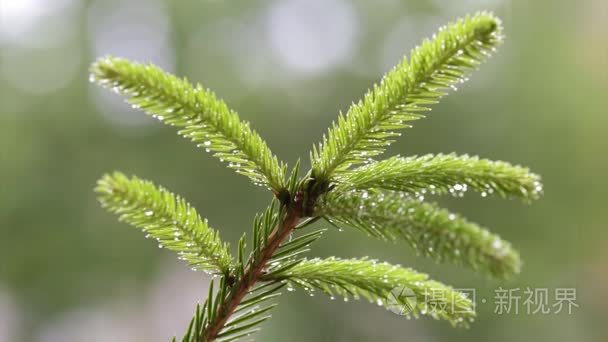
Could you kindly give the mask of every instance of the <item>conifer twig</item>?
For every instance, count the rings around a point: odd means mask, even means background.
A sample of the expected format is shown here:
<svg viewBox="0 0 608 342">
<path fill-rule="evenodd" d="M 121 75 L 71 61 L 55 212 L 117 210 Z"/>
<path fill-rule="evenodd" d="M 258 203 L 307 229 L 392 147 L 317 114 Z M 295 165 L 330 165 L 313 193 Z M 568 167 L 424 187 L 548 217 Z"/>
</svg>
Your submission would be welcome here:
<svg viewBox="0 0 608 342">
<path fill-rule="evenodd" d="M 234 285 L 234 290 L 218 308 L 216 319 L 208 324 L 200 342 L 210 342 L 214 340 L 227 322 L 230 317 L 248 292 L 260 279 L 267 264 L 281 244 L 293 231 L 297 225 L 302 215 L 300 203 L 296 203 L 288 208 L 287 212 L 282 220 L 276 227 L 268 238 L 267 245 L 261 250 L 259 259 L 255 263 L 250 259 L 246 268 L 240 281 Z"/>
<path fill-rule="evenodd" d="M 250 241 L 244 234 L 239 241 L 235 258 L 231 255 L 228 246 L 187 201 L 152 182 L 116 173 L 102 177 L 96 189 L 100 203 L 121 220 L 142 229 L 148 236 L 158 240 L 159 245 L 175 252 L 193 267 L 219 276 L 219 281 L 212 280 L 205 303 L 198 306 L 181 342 L 237 341 L 259 330 L 258 325 L 270 318 L 269 313 L 277 304 L 268 302 L 280 295 L 282 287 L 294 285 L 351 298 L 364 297 L 403 315 L 402 306 L 411 308 L 408 315 L 428 314 L 456 325 L 468 325 L 475 315 L 472 302 L 463 294 L 412 269 L 368 259 L 310 258 L 303 257 L 313 242 L 320 238 L 324 230 L 303 232 L 321 218 L 334 225 L 350 226 L 387 241 L 406 241 L 419 254 L 441 261 L 447 260 L 506 279 L 520 271 L 521 263 L 518 252 L 505 240 L 474 223 L 424 200 L 424 194 L 454 193 L 460 197 L 469 188 L 480 192 L 483 197 L 495 192 L 503 197 L 517 197 L 527 202 L 538 198 L 543 191 L 539 176 L 520 166 L 473 157 L 442 154 L 403 158 L 399 156 L 378 161 L 370 158 L 380 155 L 399 133 L 444 95 L 447 89 L 464 80 L 467 73 L 486 58 L 502 40 L 500 20 L 484 11 L 445 26 L 434 36 L 412 51 L 409 61 L 405 58 L 344 115 L 340 116 L 311 154 L 311 170 L 299 178 L 300 160 L 296 162 L 288 179 L 286 165 L 276 158 L 264 140 L 209 90 L 164 72 L 160 68 L 111 57 L 99 59 L 91 68 L 91 79 L 127 97 L 128 102 L 167 124 L 180 128 L 180 134 L 228 164 L 230 168 L 272 191 L 273 199 L 265 211 L 255 216 Z M 405 288 L 410 289 L 417 302 L 402 293 Z M 426 297 L 428 292 L 441 294 L 440 298 Z M 431 302 L 436 303 L 435 311 L 426 310 Z"/>
</svg>

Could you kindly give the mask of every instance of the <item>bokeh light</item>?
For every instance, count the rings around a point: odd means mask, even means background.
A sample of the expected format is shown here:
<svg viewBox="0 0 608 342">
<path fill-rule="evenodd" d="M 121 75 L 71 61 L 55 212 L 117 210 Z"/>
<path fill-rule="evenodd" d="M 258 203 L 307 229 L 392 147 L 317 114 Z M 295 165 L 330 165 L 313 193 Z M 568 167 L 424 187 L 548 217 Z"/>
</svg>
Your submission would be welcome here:
<svg viewBox="0 0 608 342">
<path fill-rule="evenodd" d="M 88 9 L 87 22 L 90 38 L 91 48 L 93 56 L 101 56 L 110 55 L 158 65 L 168 71 L 172 71 L 175 67 L 169 20 L 165 9 L 161 1 L 105 1 L 99 0 L 93 2 Z M 122 100 L 95 86 L 89 87 L 90 95 L 99 112 L 113 124 L 140 129 L 148 125 L 152 122 L 134 110 L 129 110 Z"/>
<path fill-rule="evenodd" d="M 317 74 L 342 63 L 351 53 L 356 45 L 356 40 L 359 24 L 356 12 L 349 2 L 341 0 L 288 0 L 286 1 L 278 1 L 269 11 L 266 28 L 271 47 L 280 63 L 297 71 L 305 73 Z"/>
</svg>

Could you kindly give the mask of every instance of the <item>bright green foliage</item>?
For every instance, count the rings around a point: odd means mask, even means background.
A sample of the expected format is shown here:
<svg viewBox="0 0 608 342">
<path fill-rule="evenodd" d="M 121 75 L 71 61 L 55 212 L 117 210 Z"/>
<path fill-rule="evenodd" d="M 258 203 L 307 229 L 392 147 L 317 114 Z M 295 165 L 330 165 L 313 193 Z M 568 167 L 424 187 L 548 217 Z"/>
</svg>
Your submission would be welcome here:
<svg viewBox="0 0 608 342">
<path fill-rule="evenodd" d="M 96 190 L 102 205 L 111 212 L 119 215 L 120 220 L 126 222 L 143 230 L 147 237 L 155 238 L 160 246 L 178 252 L 180 258 L 188 262 L 193 268 L 214 273 L 227 273 L 233 263 L 227 245 L 221 241 L 218 232 L 209 227 L 206 219 L 202 219 L 196 211 L 183 199 L 162 188 L 157 188 L 150 182 L 134 177 L 130 179 L 120 172 L 105 176 L 99 180 Z"/>
<path fill-rule="evenodd" d="M 285 286 L 299 286 L 311 291 L 317 289 L 333 297 L 364 298 L 384 306 L 396 313 L 416 316 L 426 314 L 459 325 L 467 325 L 474 317 L 474 304 L 462 294 L 413 270 L 367 259 L 306 259 L 304 255 L 325 230 L 307 231 L 308 226 L 322 218 L 335 225 L 351 226 L 375 237 L 390 241 L 406 241 L 420 254 L 438 261 L 449 261 L 471 267 L 497 277 L 506 278 L 520 271 L 521 261 L 509 243 L 475 224 L 423 200 L 426 195 L 451 193 L 459 197 L 469 188 L 480 192 L 484 197 L 492 193 L 529 201 L 538 198 L 542 191 L 539 177 L 523 167 L 466 156 L 442 155 L 404 158 L 399 156 L 380 161 L 374 160 L 410 122 L 417 119 L 451 87 L 465 80 L 465 74 L 480 63 L 500 43 L 502 36 L 499 19 L 484 11 L 444 27 L 434 37 L 413 50 L 409 61 L 405 58 L 344 115 L 340 116 L 321 143 L 311 152 L 312 168 L 300 178 L 300 161 L 296 163 L 286 180 L 287 166 L 277 160 L 261 137 L 211 92 L 168 74 L 156 67 L 109 57 L 101 59 L 91 67 L 93 80 L 128 97 L 130 103 L 166 123 L 180 128 L 180 133 L 227 163 L 229 167 L 271 190 L 274 197 L 267 209 L 254 218 L 251 236 L 243 235 L 238 243 L 236 259 L 231 257 L 228 247 L 187 202 L 152 183 L 117 173 L 103 177 L 96 188 L 101 204 L 126 222 L 140 228 L 166 248 L 175 251 L 194 268 L 212 273 L 220 278 L 212 283 L 206 302 L 198 306 L 182 341 L 194 342 L 231 341 L 247 337 L 258 330 L 276 304 L 274 300 Z"/>
<path fill-rule="evenodd" d="M 502 40 L 502 30 L 499 20 L 488 13 L 482 13 L 459 20 L 442 28 L 432 40 L 425 40 L 422 45 L 412 51 L 409 62 L 406 58 L 385 75 L 379 85 L 375 85 L 358 103 L 352 105 L 345 116 L 341 114 L 319 146 L 312 152 L 313 175 L 320 179 L 329 179 L 333 173 L 347 170 L 351 165 L 363 163 L 371 157 L 381 154 L 394 138 L 400 135 L 396 130 L 410 127 L 410 122 L 423 117 L 420 113 L 429 110 L 429 105 L 436 103 L 445 93 L 446 89 L 464 81 L 467 72 L 481 63 Z"/>
<path fill-rule="evenodd" d="M 352 226 L 372 236 L 390 241 L 406 240 L 419 254 L 430 257 L 438 261 L 446 260 L 465 265 L 488 272 L 496 277 L 507 277 L 519 272 L 521 264 L 518 253 L 512 249 L 509 243 L 475 224 L 434 205 L 396 193 L 356 191 L 340 194 L 330 193 L 324 200 L 320 201 L 317 214 L 325 216 L 328 220 Z"/>
<path fill-rule="evenodd" d="M 450 193 L 456 196 L 461 196 L 470 188 L 479 192 L 484 197 L 495 192 L 503 197 L 513 196 L 526 200 L 537 199 L 542 191 L 539 175 L 530 173 L 529 169 L 500 161 L 493 161 L 476 157 L 449 155 L 438 154 L 404 158 L 397 156 L 363 166 L 346 175 L 340 181 L 345 188 L 364 189 L 384 189 L 422 195 L 428 193 L 432 195 Z"/>
<path fill-rule="evenodd" d="M 311 293 L 317 289 L 331 296 L 341 296 L 345 299 L 362 297 L 392 310 L 396 308 L 405 308 L 403 314 L 416 316 L 420 313 L 447 320 L 455 324 L 467 324 L 475 315 L 471 301 L 462 294 L 440 283 L 428 279 L 428 275 L 417 272 L 411 269 L 367 259 L 356 259 L 344 260 L 331 257 L 327 259 L 319 259 L 305 260 L 286 271 L 274 274 L 272 278 L 278 280 L 287 281 L 291 284 L 302 287 Z M 397 295 L 401 292 L 408 296 Z"/>
<path fill-rule="evenodd" d="M 217 98 L 213 92 L 206 90 L 199 84 L 193 86 L 185 79 L 181 79 L 166 73 L 156 66 L 134 63 L 124 59 L 109 57 L 99 59 L 91 68 L 92 79 L 104 86 L 129 97 L 128 101 L 136 108 L 140 108 L 150 115 L 167 124 L 181 128 L 179 134 L 191 140 L 221 160 L 228 163 L 228 167 L 252 179 L 257 185 L 265 185 L 278 192 L 284 188 L 284 165 L 280 164 L 261 137 L 249 127 L 249 123 L 241 121 L 236 113 L 228 108 L 225 103 Z"/>
</svg>

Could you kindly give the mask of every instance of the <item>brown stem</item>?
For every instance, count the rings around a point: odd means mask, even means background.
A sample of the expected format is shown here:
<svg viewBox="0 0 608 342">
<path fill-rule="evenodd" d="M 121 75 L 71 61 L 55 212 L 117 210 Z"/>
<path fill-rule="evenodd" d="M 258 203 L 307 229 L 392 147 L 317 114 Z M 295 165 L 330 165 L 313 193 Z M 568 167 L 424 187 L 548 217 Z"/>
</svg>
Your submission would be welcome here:
<svg viewBox="0 0 608 342">
<path fill-rule="evenodd" d="M 269 236 L 266 246 L 260 252 L 259 262 L 255 263 L 249 263 L 249 266 L 245 269 L 244 274 L 238 283 L 234 285 L 235 289 L 218 308 L 218 314 L 214 321 L 209 322 L 205 333 L 202 337 L 202 342 L 211 342 L 215 340 L 220 332 L 243 299 L 260 278 L 268 261 L 269 261 L 282 242 L 290 235 L 302 216 L 301 205 L 296 204 L 288 207 L 288 210 L 282 221 Z"/>
</svg>

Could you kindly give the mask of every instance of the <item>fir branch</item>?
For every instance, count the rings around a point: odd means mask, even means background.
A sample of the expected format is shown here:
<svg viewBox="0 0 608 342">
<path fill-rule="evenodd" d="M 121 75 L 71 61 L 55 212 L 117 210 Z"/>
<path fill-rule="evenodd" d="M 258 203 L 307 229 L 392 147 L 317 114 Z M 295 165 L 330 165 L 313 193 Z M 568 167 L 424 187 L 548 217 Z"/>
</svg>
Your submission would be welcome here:
<svg viewBox="0 0 608 342">
<path fill-rule="evenodd" d="M 271 317 L 268 313 L 277 305 L 273 303 L 267 304 L 274 299 L 282 294 L 278 291 L 285 286 L 282 284 L 268 283 L 257 287 L 249 291 L 241 302 L 231 318 L 222 328 L 214 340 L 224 342 L 237 340 L 243 337 L 248 336 L 260 330 L 258 325 L 266 321 Z M 212 341 L 205 338 L 210 323 L 214 322 L 217 318 L 218 310 L 224 301 L 230 296 L 231 286 L 226 282 L 226 278 L 222 278 L 219 283 L 218 289 L 214 290 L 214 281 L 211 282 L 207 299 L 203 305 L 197 305 L 194 316 L 191 320 L 186 332 L 182 338 L 182 342 L 191 342 Z"/>
<path fill-rule="evenodd" d="M 260 285 L 259 281 L 263 275 L 265 267 L 272 258 L 269 248 L 277 251 L 277 241 L 285 238 L 282 229 L 284 222 L 280 218 L 287 218 L 284 207 L 277 207 L 277 201 L 273 200 L 270 205 L 261 215 L 257 215 L 254 219 L 252 235 L 252 250 L 247 261 L 243 261 L 245 246 L 245 235 L 241 238 L 238 249 L 238 255 L 234 270 L 229 277 L 221 277 L 217 291 L 211 285 L 207 299 L 202 307 L 198 306 L 194 316 L 182 341 L 194 342 L 227 341 L 237 340 L 242 337 L 251 335 L 259 330 L 259 325 L 271 317 L 267 314 L 277 305 L 270 301 L 281 295 L 280 290 L 285 284 L 266 283 Z"/>
<path fill-rule="evenodd" d="M 260 330 L 259 325 L 272 317 L 269 313 L 278 305 L 275 303 L 269 303 L 282 294 L 279 291 L 284 287 L 284 284 L 265 284 L 250 289 L 240 301 L 230 317 L 214 336 L 209 335 L 211 329 L 216 326 L 214 324 L 219 319 L 218 315 L 223 304 L 227 300 L 231 298 L 230 289 L 224 285 L 221 285 L 214 299 L 212 291 L 211 291 L 203 309 L 200 322 L 190 340 L 185 340 L 194 342 L 207 341 L 220 341 L 224 342 L 236 340 L 255 333 Z"/>
<path fill-rule="evenodd" d="M 111 175 L 105 175 L 98 182 L 96 189 L 101 205 L 109 211 L 118 215 L 120 220 L 141 229 L 150 237 L 154 238 L 159 242 L 159 246 L 178 252 L 180 259 L 184 260 L 196 269 L 218 274 L 227 274 L 232 266 L 232 261 L 227 244 L 221 241 L 218 232 L 209 227 L 206 219 L 202 219 L 193 207 L 183 199 L 162 188 L 157 188 L 153 183 L 134 177 L 130 179 L 121 173 L 116 172 Z"/>
<path fill-rule="evenodd" d="M 539 176 L 520 166 L 514 166 L 506 162 L 483 159 L 466 155 L 460 156 L 453 154 L 429 155 L 419 157 L 415 156 L 404 158 L 398 156 L 363 166 L 348 173 L 339 181 L 342 188 L 367 189 L 380 189 L 400 191 L 415 195 L 451 193 L 456 196 L 460 196 L 470 188 L 479 192 L 484 197 L 496 193 L 503 197 L 516 197 L 526 201 L 538 198 L 542 192 L 542 186 Z"/>
<path fill-rule="evenodd" d="M 258 326 L 271 316 L 261 313 L 268 313 L 276 304 L 266 303 L 281 294 L 279 290 L 285 285 L 272 282 L 260 283 L 264 277 L 273 273 L 287 270 L 301 261 L 295 258 L 308 250 L 308 246 L 322 235 L 323 230 L 307 233 L 284 242 L 299 225 L 299 204 L 286 211 L 284 206 L 279 206 L 277 200 L 273 200 L 270 205 L 261 215 L 255 215 L 252 233 L 252 249 L 246 262 L 243 259 L 245 247 L 244 236 L 239 244 L 237 261 L 229 284 L 223 277 L 214 297 L 212 289 L 203 308 L 198 308 L 191 322 L 194 328 L 189 328 L 184 337 L 183 341 L 232 341 L 244 336 L 248 336 L 259 330 Z M 303 225 L 309 223 L 304 220 Z"/>
<path fill-rule="evenodd" d="M 311 156 L 313 168 L 313 176 L 322 182 L 327 180 L 335 173 L 347 170 L 351 165 L 360 164 L 377 155 L 381 154 L 399 133 L 394 131 L 410 127 L 410 122 L 424 116 L 418 113 L 429 110 L 429 105 L 437 102 L 439 98 L 446 94 L 445 90 L 465 80 L 467 72 L 482 62 L 502 40 L 502 30 L 499 19 L 488 13 L 482 12 L 471 17 L 467 17 L 440 29 L 432 41 L 426 40 L 418 47 L 413 50 L 409 62 L 405 58 L 395 67 L 357 103 L 352 105 L 345 116 L 341 114 L 319 146 L 314 148 Z"/>
<path fill-rule="evenodd" d="M 274 274 L 270 278 L 280 281 L 288 281 L 292 284 L 302 287 L 311 293 L 316 289 L 331 296 L 343 296 L 345 300 L 362 297 L 378 304 L 407 315 L 428 314 L 436 318 L 446 319 L 453 324 L 466 325 L 471 321 L 475 315 L 472 302 L 464 295 L 443 284 L 430 280 L 426 274 L 419 273 L 411 269 L 367 259 L 356 259 L 344 260 L 331 257 L 326 259 L 320 259 L 304 260 L 288 270 Z M 406 294 L 413 297 L 395 295 L 399 293 Z"/>
<path fill-rule="evenodd" d="M 240 120 L 237 114 L 232 110 L 210 90 L 206 90 L 199 84 L 193 86 L 185 79 L 181 79 L 166 73 L 156 66 L 134 63 L 124 59 L 109 57 L 105 57 L 98 60 L 91 68 L 91 79 L 102 85 L 128 97 L 128 101 L 136 108 L 140 108 L 150 115 L 170 125 L 182 128 L 178 133 L 191 140 L 208 152 L 215 152 L 214 156 L 228 163 L 228 167 L 252 179 L 255 184 L 267 186 L 277 193 L 284 189 L 285 165 L 280 163 L 260 136 L 250 128 L 249 123 Z"/>
<path fill-rule="evenodd" d="M 419 254 L 430 257 L 439 262 L 448 261 L 468 266 L 488 273 L 496 277 L 505 278 L 519 272 L 521 265 L 519 254 L 511 248 L 510 244 L 476 224 L 433 204 L 422 202 L 404 195 L 405 194 L 359 191 L 352 191 L 345 193 L 329 193 L 318 205 L 316 214 L 321 215 L 331 221 L 352 226 L 372 236 L 390 241 L 406 240 Z"/>
<path fill-rule="evenodd" d="M 371 235 L 391 241 L 405 240 L 419 253 L 439 261 L 448 260 L 482 270 L 498 277 L 507 277 L 519 271 L 521 262 L 517 253 L 508 243 L 479 226 L 432 204 L 422 202 L 425 193 L 463 192 L 469 187 L 486 195 L 492 192 L 528 200 L 537 198 L 542 190 L 539 177 L 523 167 L 466 156 L 444 155 L 403 158 L 397 157 L 374 163 L 371 158 L 382 153 L 403 128 L 407 127 L 458 82 L 464 82 L 466 73 L 484 60 L 502 40 L 500 21 L 492 15 L 482 12 L 450 24 L 413 51 L 409 63 L 405 58 L 344 115 L 340 115 L 320 144 L 311 153 L 312 169 L 299 178 L 299 159 L 286 181 L 287 166 L 277 160 L 261 137 L 210 91 L 166 73 L 152 65 L 143 65 L 112 57 L 102 58 L 91 67 L 91 79 L 126 96 L 130 103 L 167 124 L 180 127 L 179 134 L 190 139 L 257 184 L 269 187 L 276 195 L 270 206 L 254 219 L 248 254 L 245 233 L 239 241 L 236 260 L 232 260 L 227 246 L 187 202 L 164 189 L 134 177 L 130 179 L 119 173 L 103 176 L 96 189 L 102 205 L 128 223 L 140 228 L 167 248 L 176 251 L 195 268 L 219 275 L 219 282 L 212 281 L 206 301 L 198 306 L 182 341 L 194 342 L 233 341 L 254 333 L 275 306 L 273 301 L 286 283 L 350 298 L 364 297 L 392 309 L 410 308 L 410 315 L 426 314 L 465 326 L 473 317 L 472 303 L 464 295 L 413 270 L 365 259 L 306 259 L 302 256 L 324 231 L 299 232 L 322 217 L 332 224 L 350 225 Z M 363 162 L 370 165 L 353 168 Z"/>
<path fill-rule="evenodd" d="M 275 254 L 280 248 L 284 240 L 290 236 L 302 217 L 301 204 L 297 200 L 287 207 L 281 206 L 277 211 L 272 203 L 262 216 L 258 216 L 254 221 L 253 238 L 253 250 L 242 272 L 236 272 L 237 278 L 225 297 L 215 305 L 202 334 L 201 341 L 208 342 L 213 341 L 220 337 L 225 337 L 223 334 L 232 315 L 251 306 L 252 302 L 256 303 L 272 298 L 277 295 L 276 290 L 269 290 L 249 300 L 244 300 L 247 296 L 266 273 L 266 269 Z M 239 255 L 243 254 L 243 247 L 239 247 Z"/>
</svg>

